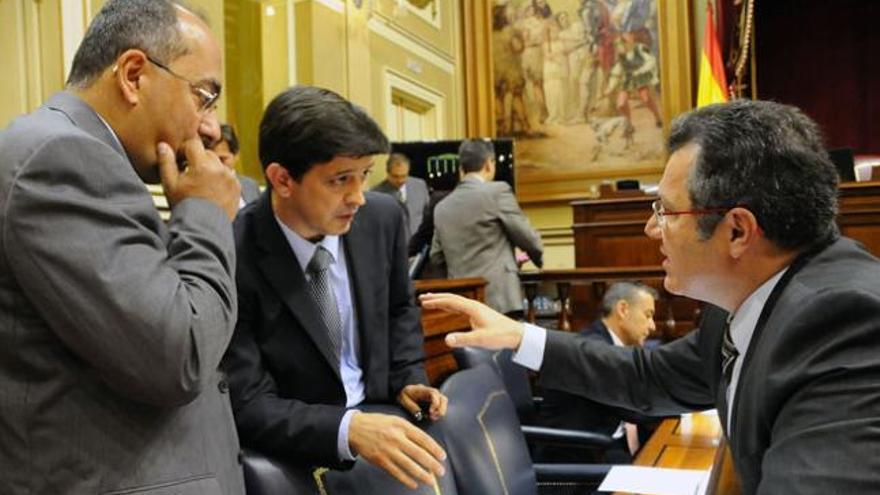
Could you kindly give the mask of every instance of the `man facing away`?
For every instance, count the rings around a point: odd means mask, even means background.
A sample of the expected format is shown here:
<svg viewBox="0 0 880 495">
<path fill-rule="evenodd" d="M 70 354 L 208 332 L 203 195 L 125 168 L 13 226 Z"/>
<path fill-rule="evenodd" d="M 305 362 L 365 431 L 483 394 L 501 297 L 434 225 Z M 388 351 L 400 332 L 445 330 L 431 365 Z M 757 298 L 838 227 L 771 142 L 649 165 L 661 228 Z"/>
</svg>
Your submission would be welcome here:
<svg viewBox="0 0 880 495">
<path fill-rule="evenodd" d="M 611 436 L 618 442 L 604 454 L 605 461 L 615 463 L 629 463 L 639 448 L 642 438 L 646 438 L 652 430 L 652 419 L 555 389 L 545 388 L 542 392 L 543 401 L 539 410 L 539 418 L 542 425 L 558 428 L 593 431 Z M 656 292 L 653 288 L 637 282 L 617 282 L 609 286 L 603 296 L 601 308 L 602 316 L 580 331 L 580 335 L 595 345 L 612 345 L 620 347 L 641 347 L 647 337 L 656 329 L 654 321 Z M 582 453 L 565 449 L 546 447 L 542 453 L 542 462 L 551 458 L 556 461 L 583 462 Z"/>
<path fill-rule="evenodd" d="M 379 127 L 365 112 L 329 90 L 297 85 L 279 94 L 266 109 L 260 128 L 259 153 L 270 188 L 259 199 L 240 212 L 234 225 L 238 259 L 239 320 L 223 366 L 229 375 L 232 401 L 242 445 L 309 466 L 348 467 L 357 455 L 382 468 L 408 486 L 433 483 L 433 475 L 442 475 L 444 451 L 431 437 L 401 417 L 360 411 L 358 407 L 372 403 L 398 404 L 418 419 L 424 413 L 434 421 L 445 414 L 446 398 L 426 382 L 420 314 L 407 273 L 406 240 L 403 211 L 389 195 L 362 192 L 375 155 L 387 152 L 389 144 Z"/>
<path fill-rule="evenodd" d="M 492 143 L 487 140 L 464 140 L 460 146 L 459 161 L 464 177 L 452 192 L 437 204 L 434 213 L 435 234 L 432 241 L 431 262 L 436 266 L 446 266 L 449 278 L 481 277 L 487 280 L 486 303 L 501 313 L 516 313 L 522 311 L 522 297 L 514 248 L 521 248 L 538 267 L 542 266 L 542 243 L 539 235 L 531 226 L 521 210 L 508 183 L 493 180 L 495 175 L 495 155 Z"/>
<path fill-rule="evenodd" d="M 449 337 L 449 344 L 518 349 L 517 361 L 541 372 L 543 385 L 654 416 L 717 407 L 744 494 L 868 494 L 880 491 L 877 475 L 880 470 L 880 416 L 880 262 L 852 240 L 840 237 L 835 222 L 837 207 L 837 174 L 822 144 L 816 124 L 794 107 L 769 102 L 740 100 L 696 110 L 674 120 L 669 140 L 669 158 L 645 233 L 661 242 L 666 290 L 719 306 L 705 310 L 701 327 L 684 338 L 652 350 L 592 346 L 573 336 L 516 323 L 472 301 L 446 296 L 426 298 L 423 305 L 462 311 L 470 316 L 476 331 Z"/>
<path fill-rule="evenodd" d="M 373 190 L 394 196 L 403 206 L 407 216 L 407 234 L 408 238 L 415 234 L 422 223 L 425 212 L 429 202 L 429 194 L 427 185 L 424 180 L 409 175 L 410 169 L 410 161 L 406 155 L 399 153 L 391 153 L 386 163 L 387 178 L 375 186 Z"/>
<path fill-rule="evenodd" d="M 203 20 L 175 2 L 163 0 L 109 0 L 92 22 L 74 58 L 66 89 L 31 114 L 15 120 L 0 136 L 0 335 L 0 491 L 4 494 L 165 493 L 238 495 L 244 492 L 235 433 L 226 385 L 217 368 L 233 330 L 237 305 L 233 281 L 234 249 L 230 221 L 236 212 L 239 190 L 234 174 L 201 144 L 217 139 L 214 106 L 220 91 L 221 49 Z M 162 222 L 143 183 L 160 180 L 172 210 L 168 224 Z"/>
</svg>

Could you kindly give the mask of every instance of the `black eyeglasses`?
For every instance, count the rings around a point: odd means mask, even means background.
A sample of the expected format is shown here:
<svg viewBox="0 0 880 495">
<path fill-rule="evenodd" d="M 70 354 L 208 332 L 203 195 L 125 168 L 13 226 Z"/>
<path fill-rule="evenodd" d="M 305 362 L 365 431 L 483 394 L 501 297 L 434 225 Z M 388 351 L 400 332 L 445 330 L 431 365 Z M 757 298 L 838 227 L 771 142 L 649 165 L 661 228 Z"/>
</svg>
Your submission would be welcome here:
<svg viewBox="0 0 880 495">
<path fill-rule="evenodd" d="M 185 77 L 178 74 L 168 67 L 147 55 L 147 60 L 174 77 L 188 83 L 193 94 L 197 96 L 199 100 L 199 112 L 207 112 L 214 109 L 220 96 L 220 92 L 211 92 Z"/>
</svg>

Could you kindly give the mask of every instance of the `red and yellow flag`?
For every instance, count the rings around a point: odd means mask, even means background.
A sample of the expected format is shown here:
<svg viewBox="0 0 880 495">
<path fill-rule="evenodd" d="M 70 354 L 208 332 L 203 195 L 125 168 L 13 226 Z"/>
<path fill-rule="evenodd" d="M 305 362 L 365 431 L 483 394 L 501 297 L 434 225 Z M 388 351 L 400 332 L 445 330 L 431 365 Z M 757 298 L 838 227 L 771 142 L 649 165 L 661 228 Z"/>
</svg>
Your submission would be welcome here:
<svg viewBox="0 0 880 495">
<path fill-rule="evenodd" d="M 728 101 L 726 74 L 722 60 L 720 44 L 716 33 L 713 13 L 710 0 L 707 5 L 706 23 L 704 33 L 703 47 L 701 55 L 698 85 L 697 104 L 698 108 L 706 105 Z"/>
</svg>

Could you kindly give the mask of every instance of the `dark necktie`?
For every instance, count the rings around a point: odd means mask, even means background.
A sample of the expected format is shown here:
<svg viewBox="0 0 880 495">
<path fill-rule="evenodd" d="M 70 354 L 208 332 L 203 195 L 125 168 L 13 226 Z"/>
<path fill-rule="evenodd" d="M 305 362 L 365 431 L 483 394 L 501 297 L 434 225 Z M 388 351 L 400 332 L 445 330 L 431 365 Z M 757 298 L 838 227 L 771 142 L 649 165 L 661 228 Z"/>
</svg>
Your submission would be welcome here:
<svg viewBox="0 0 880 495">
<path fill-rule="evenodd" d="M 307 266 L 307 271 L 310 275 L 309 290 L 319 309 L 323 321 L 326 325 L 329 339 L 338 362 L 341 350 L 342 330 L 342 325 L 337 302 L 330 279 L 328 267 L 332 260 L 331 254 L 322 246 L 318 246 L 312 258 Z"/>
<path fill-rule="evenodd" d="M 735 363 L 739 353 L 732 340 L 730 329 L 730 325 L 729 321 L 726 325 L 722 343 L 721 353 L 722 359 L 722 371 L 724 378 L 726 387 L 730 386 Z"/>
</svg>

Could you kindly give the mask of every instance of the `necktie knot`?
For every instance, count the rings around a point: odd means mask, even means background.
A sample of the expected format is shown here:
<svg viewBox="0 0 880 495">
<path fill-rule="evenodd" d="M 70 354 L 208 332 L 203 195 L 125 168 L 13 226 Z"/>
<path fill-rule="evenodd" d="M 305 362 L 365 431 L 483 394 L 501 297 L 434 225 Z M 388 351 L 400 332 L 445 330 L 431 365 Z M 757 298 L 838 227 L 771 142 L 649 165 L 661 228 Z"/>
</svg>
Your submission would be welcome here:
<svg viewBox="0 0 880 495">
<path fill-rule="evenodd" d="M 307 266 L 307 271 L 311 274 L 321 273 L 327 270 L 332 260 L 332 256 L 327 249 L 322 246 L 318 246 Z"/>
</svg>

